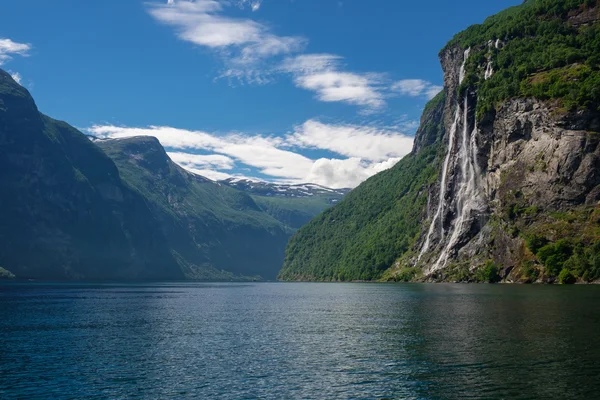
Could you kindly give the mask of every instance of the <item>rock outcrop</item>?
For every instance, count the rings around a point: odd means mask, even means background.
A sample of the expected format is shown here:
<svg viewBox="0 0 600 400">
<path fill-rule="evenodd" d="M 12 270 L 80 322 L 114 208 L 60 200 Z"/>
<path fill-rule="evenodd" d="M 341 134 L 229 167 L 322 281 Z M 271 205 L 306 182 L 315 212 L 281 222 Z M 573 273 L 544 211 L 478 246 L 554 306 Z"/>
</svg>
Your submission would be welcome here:
<svg viewBox="0 0 600 400">
<path fill-rule="evenodd" d="M 547 228 L 547 235 L 557 240 L 570 235 L 552 232 L 552 225 L 558 221 L 556 215 L 570 213 L 575 220 L 579 214 L 589 214 L 597 211 L 600 197 L 600 116 L 598 112 L 582 111 L 566 112 L 558 102 L 527 98 L 510 99 L 497 108 L 479 118 L 475 115 L 477 92 L 469 89 L 459 98 L 459 88 L 464 78 L 464 63 L 470 52 L 453 46 L 440 54 L 445 76 L 445 88 L 448 100 L 442 117 L 446 130 L 447 168 L 443 169 L 437 182 L 430 188 L 426 224 L 429 228 L 423 230 L 410 263 L 422 267 L 425 276 L 434 279 L 445 279 L 448 275 L 444 268 L 467 268 L 472 272 L 487 262 L 493 262 L 504 271 L 512 271 L 513 275 L 506 274 L 506 279 L 521 280 L 519 273 L 525 262 L 533 260 L 534 256 L 524 243 L 528 235 L 540 234 Z M 586 238 L 583 231 L 593 230 L 595 221 L 582 221 L 582 239 L 594 240 L 594 234 Z M 472 179 L 465 175 L 471 162 L 476 176 Z"/>
</svg>

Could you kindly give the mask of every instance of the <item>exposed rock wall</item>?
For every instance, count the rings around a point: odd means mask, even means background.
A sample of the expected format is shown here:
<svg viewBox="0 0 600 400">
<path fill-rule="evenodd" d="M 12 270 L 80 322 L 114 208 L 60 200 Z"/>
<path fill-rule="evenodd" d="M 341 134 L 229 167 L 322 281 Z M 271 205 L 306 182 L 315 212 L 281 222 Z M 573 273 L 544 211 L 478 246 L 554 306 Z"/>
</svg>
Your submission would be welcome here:
<svg viewBox="0 0 600 400">
<path fill-rule="evenodd" d="M 548 221 L 550 214 L 596 207 L 600 198 L 600 133 L 600 119 L 597 113 L 566 113 L 558 104 L 534 99 L 511 99 L 476 122 L 475 111 L 478 93 L 468 90 L 460 95 L 461 67 L 464 62 L 464 49 L 452 47 L 441 53 L 440 58 L 445 78 L 446 104 L 442 118 L 446 133 L 444 139 L 449 161 L 445 177 L 443 170 L 435 184 L 430 187 L 427 214 L 411 263 L 422 267 L 426 276 L 443 277 L 445 269 L 462 264 L 473 270 L 490 260 L 501 267 L 507 280 L 514 267 L 519 267 L 528 256 L 524 243 L 524 236 L 518 233 L 534 228 L 543 229 L 540 221 Z M 469 198 L 462 198 L 466 192 L 465 149 L 461 148 L 461 141 L 470 143 L 479 187 L 472 188 Z M 482 201 L 476 206 L 467 204 L 480 196 Z M 442 209 L 438 223 L 433 220 Z M 461 139 L 463 130 L 468 136 Z"/>
</svg>

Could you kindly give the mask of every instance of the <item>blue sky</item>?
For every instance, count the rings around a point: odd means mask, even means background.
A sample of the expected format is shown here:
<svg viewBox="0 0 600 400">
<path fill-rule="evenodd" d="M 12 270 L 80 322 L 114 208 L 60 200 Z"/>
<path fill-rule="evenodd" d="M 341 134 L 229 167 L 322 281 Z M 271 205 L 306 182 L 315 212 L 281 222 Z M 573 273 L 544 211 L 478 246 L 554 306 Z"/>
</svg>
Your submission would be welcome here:
<svg viewBox="0 0 600 400">
<path fill-rule="evenodd" d="M 385 0 L 195 0 L 142 1 L 138 0 L 21 0 L 0 5 L 0 67 L 12 73 L 30 90 L 42 112 L 68 122 L 85 132 L 104 137 L 123 137 L 141 134 L 156 135 L 178 164 L 213 179 L 242 175 L 277 182 L 312 182 L 334 187 L 353 187 L 375 173 L 391 166 L 411 150 L 412 140 L 423 106 L 444 84 L 437 53 L 454 34 L 509 6 L 520 4 L 520 0 L 477 1 L 473 0 L 412 2 Z"/>
</svg>

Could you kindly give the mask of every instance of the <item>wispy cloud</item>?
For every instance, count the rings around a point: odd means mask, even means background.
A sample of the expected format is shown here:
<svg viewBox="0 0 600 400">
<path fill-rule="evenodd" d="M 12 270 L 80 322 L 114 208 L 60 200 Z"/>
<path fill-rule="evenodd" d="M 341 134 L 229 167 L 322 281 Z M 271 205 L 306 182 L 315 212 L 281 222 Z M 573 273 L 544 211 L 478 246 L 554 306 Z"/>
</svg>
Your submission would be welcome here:
<svg viewBox="0 0 600 400">
<path fill-rule="evenodd" d="M 203 155 L 199 154 L 176 152 L 169 152 L 168 154 L 173 161 L 183 166 L 197 168 L 213 168 L 223 170 L 230 170 L 234 168 L 235 161 L 229 157 L 223 155 L 215 154 Z"/>
<path fill-rule="evenodd" d="M 12 78 L 19 84 L 21 84 L 22 78 L 22 77 L 19 72 L 8 71 Z"/>
<path fill-rule="evenodd" d="M 103 138 L 122 138 L 136 136 L 154 136 L 167 148 L 189 153 L 200 150 L 207 151 L 233 158 L 238 162 L 259 169 L 263 174 L 275 177 L 299 179 L 304 177 L 312 164 L 312 160 L 297 153 L 280 148 L 284 145 L 282 138 L 271 137 L 258 135 L 247 135 L 235 133 L 221 136 L 200 131 L 192 131 L 167 127 L 152 126 L 145 128 L 133 128 L 113 126 L 93 126 L 87 130 L 96 136 Z"/>
<path fill-rule="evenodd" d="M 300 51 L 306 46 L 306 39 L 296 36 L 279 36 L 273 33 L 270 27 L 250 19 L 229 17 L 225 15 L 225 8 L 232 3 L 210 0 L 198 0 L 194 1 L 178 0 L 169 0 L 168 4 L 162 3 L 148 3 L 148 11 L 151 16 L 161 23 L 172 26 L 180 39 L 216 51 L 222 58 L 225 64 L 224 77 L 245 79 L 259 83 L 266 79 L 260 74 L 264 66 L 260 63 L 269 58 Z M 254 12 L 260 8 L 261 2 L 243 0 L 237 5 L 249 5 Z"/>
<path fill-rule="evenodd" d="M 6 38 L 0 38 L 0 65 L 2 65 L 13 58 L 13 56 L 18 55 L 23 56 L 27 56 L 32 47 L 30 44 L 24 43 L 18 43 Z"/>
<path fill-rule="evenodd" d="M 418 79 L 406 79 L 395 82 L 392 86 L 391 90 L 407 96 L 418 97 L 422 96 L 431 99 L 437 95 L 443 88 L 442 86 L 435 85 L 430 82 L 424 80 Z"/>
<path fill-rule="evenodd" d="M 400 95 L 434 97 L 442 88 L 421 79 L 409 79 L 392 83 L 384 73 L 351 71 L 343 63 L 343 58 L 333 54 L 303 54 L 309 40 L 301 36 L 284 36 L 275 34 L 270 26 L 252 19 L 228 16 L 228 8 L 235 7 L 256 11 L 260 9 L 263 0 L 167 0 L 169 1 L 147 3 L 147 11 L 157 21 L 173 28 L 180 39 L 210 50 L 219 56 L 224 65 L 217 78 L 226 78 L 232 83 L 265 84 L 271 82 L 281 74 L 290 75 L 296 87 L 314 92 L 316 99 L 323 102 L 342 102 L 360 107 L 364 114 L 384 110 L 388 98 Z"/>
<path fill-rule="evenodd" d="M 369 163 L 359 158 L 339 159 L 323 159 L 316 160 L 306 178 L 306 182 L 312 182 L 320 184 L 324 186 L 335 188 L 347 187 L 354 188 L 370 177 L 382 171 L 393 167 L 401 158 L 395 158 L 379 163 Z"/>
<path fill-rule="evenodd" d="M 248 167 L 254 168 L 271 180 L 294 183 L 315 183 L 336 188 L 356 186 L 369 177 L 383 170 L 391 167 L 410 151 L 413 139 L 399 132 L 366 126 L 350 125 L 328 125 L 315 120 L 309 120 L 284 137 L 280 137 L 235 133 L 223 135 L 165 127 L 153 126 L 143 128 L 121 127 L 108 125 L 91 127 L 87 130 L 99 138 L 121 138 L 145 135 L 157 137 L 162 144 L 167 148 L 172 159 L 186 169 L 212 179 L 220 179 L 240 175 L 236 172 Z M 340 157 L 312 159 L 300 153 L 307 149 L 318 149 Z M 209 154 L 196 154 L 201 151 Z"/>
<path fill-rule="evenodd" d="M 169 157 L 176 163 L 185 169 L 191 172 L 216 181 L 226 179 L 232 177 L 230 173 L 222 171 L 229 171 L 234 168 L 235 163 L 233 159 L 219 154 L 203 155 L 179 152 L 168 152 Z"/>
<path fill-rule="evenodd" d="M 259 10 L 261 6 L 263 1 L 261 0 L 238 0 L 238 5 L 242 8 L 249 6 L 251 10 L 255 12 Z"/>
<path fill-rule="evenodd" d="M 342 57 L 330 54 L 305 54 L 285 59 L 281 66 L 281 71 L 293 74 L 295 85 L 306 90 L 314 91 L 318 100 L 326 102 L 342 102 L 365 107 L 370 110 L 379 109 L 385 105 L 384 96 L 384 80 L 382 74 L 368 73 L 363 74 L 343 71 L 341 63 Z"/>
<path fill-rule="evenodd" d="M 328 150 L 347 157 L 358 158 L 362 160 L 379 162 L 395 158 L 403 157 L 411 151 L 414 139 L 398 132 L 369 126 L 334 124 L 325 124 L 315 120 L 309 120 L 295 129 L 294 133 L 288 137 L 287 142 L 302 148 L 312 148 Z"/>
</svg>

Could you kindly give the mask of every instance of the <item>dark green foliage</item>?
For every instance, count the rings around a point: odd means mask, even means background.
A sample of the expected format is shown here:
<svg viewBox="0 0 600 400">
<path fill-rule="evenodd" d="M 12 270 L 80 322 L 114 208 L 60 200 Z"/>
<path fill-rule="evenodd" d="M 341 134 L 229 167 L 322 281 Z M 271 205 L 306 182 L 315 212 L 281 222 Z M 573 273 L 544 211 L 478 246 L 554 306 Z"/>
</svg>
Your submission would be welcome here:
<svg viewBox="0 0 600 400">
<path fill-rule="evenodd" d="M 279 278 L 285 280 L 376 280 L 403 254 L 410 249 L 421 229 L 421 222 L 427 201 L 427 186 L 434 182 L 439 172 L 441 142 L 437 142 L 407 156 L 394 167 L 371 178 L 350 193 L 342 203 L 324 212 L 298 231 L 291 239 L 286 250 L 286 259 Z M 428 112 L 424 115 L 422 126 L 430 124 L 442 129 L 439 119 L 430 120 L 431 115 L 439 115 L 438 111 L 445 105 L 438 97 L 435 107 L 428 106 Z M 434 137 L 441 137 L 440 132 L 434 132 Z"/>
<path fill-rule="evenodd" d="M 563 267 L 564 263 L 570 258 L 573 253 L 573 247 L 566 239 L 562 239 L 554 243 L 550 243 L 540 248 L 536 254 L 539 261 L 545 266 L 547 274 L 551 276 L 557 276 Z"/>
<path fill-rule="evenodd" d="M 527 2 L 520 6 L 514 7 L 489 18 L 482 25 L 475 25 L 460 33 L 446 47 L 459 46 L 463 48 L 472 47 L 473 51 L 467 64 L 467 75 L 459 90 L 463 91 L 467 88 L 477 88 L 478 96 L 477 113 L 480 117 L 508 98 L 515 97 L 533 96 L 542 99 L 559 99 L 567 111 L 577 109 L 596 110 L 600 103 L 600 25 L 596 9 L 596 22 L 579 26 L 572 24 L 569 18 L 578 14 L 591 12 L 590 8 L 596 5 L 596 1 L 584 0 L 539 0 Z M 495 74 L 488 80 L 482 79 L 488 58 L 491 59 Z M 503 40 L 506 46 L 500 50 L 487 45 L 487 41 Z"/>
<path fill-rule="evenodd" d="M 534 254 L 536 254 L 541 247 L 545 246 L 548 242 L 548 240 L 544 237 L 540 235 L 534 234 L 526 238 L 526 244 L 529 250 Z"/>
<path fill-rule="evenodd" d="M 561 239 L 553 243 L 544 240 L 547 244 L 539 248 L 536 254 L 537 260 L 545 266 L 545 274 L 550 277 L 557 277 L 561 283 L 572 283 L 579 278 L 586 282 L 590 282 L 600 279 L 600 241 L 597 241 L 590 245 L 574 240 Z M 538 243 L 542 243 L 541 239 Z"/>
<path fill-rule="evenodd" d="M 576 279 L 571 272 L 567 269 L 562 269 L 559 275 L 559 282 L 562 284 L 572 284 L 576 282 Z"/>
<path fill-rule="evenodd" d="M 492 283 L 496 283 L 500 281 L 499 270 L 497 266 L 491 261 L 489 261 L 484 264 L 484 266 L 475 272 L 476 279 L 480 282 Z"/>
</svg>

